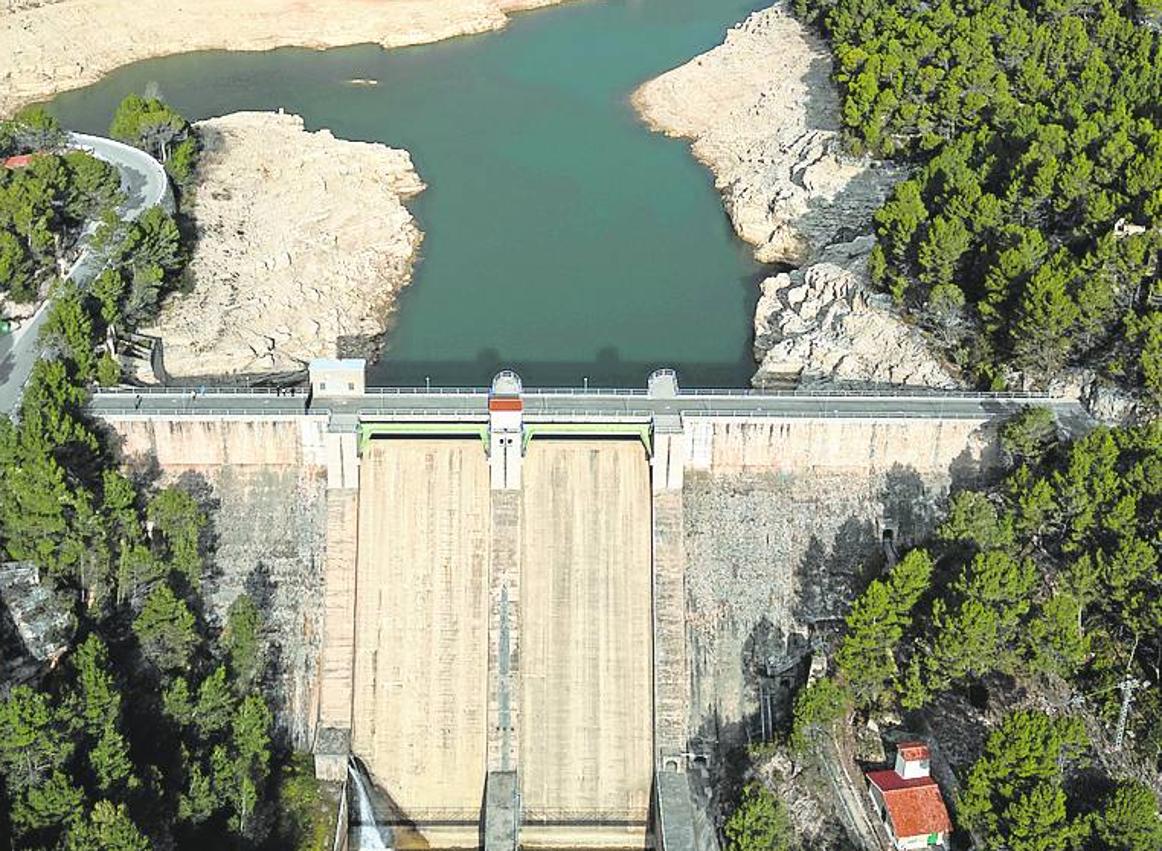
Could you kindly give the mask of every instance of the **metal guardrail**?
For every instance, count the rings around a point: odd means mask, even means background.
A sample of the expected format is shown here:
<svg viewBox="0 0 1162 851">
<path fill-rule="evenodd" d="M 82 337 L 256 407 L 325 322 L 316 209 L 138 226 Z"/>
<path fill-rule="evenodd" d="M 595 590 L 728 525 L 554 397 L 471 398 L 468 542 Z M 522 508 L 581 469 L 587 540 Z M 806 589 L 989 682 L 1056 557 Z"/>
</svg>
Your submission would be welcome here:
<svg viewBox="0 0 1162 851">
<path fill-rule="evenodd" d="M 764 398 L 809 398 L 813 397 L 828 398 L 836 397 L 867 398 L 943 398 L 973 400 L 1004 399 L 1044 399 L 1048 401 L 1061 401 L 1065 397 L 1025 391 L 992 392 L 900 387 L 889 391 L 884 389 L 802 389 L 787 390 L 752 388 L 724 389 L 681 389 L 677 398 L 696 396 L 740 396 Z"/>
<path fill-rule="evenodd" d="M 938 405 L 926 410 L 870 410 L 862 408 L 828 408 L 824 400 L 819 405 L 808 410 L 762 408 L 684 407 L 674 413 L 687 417 L 770 418 L 855 418 L 976 419 L 989 413 L 982 410 L 959 410 Z M 101 416 L 225 416 L 259 418 L 285 416 L 331 416 L 334 409 L 296 404 L 249 408 L 175 404 L 140 407 L 126 406 L 103 406 L 92 409 L 92 413 Z M 531 423 L 597 421 L 638 421 L 652 418 L 659 412 L 647 409 L 614 409 L 582 408 L 556 412 L 544 409 L 525 410 L 524 420 Z M 489 417 L 487 411 L 458 408 L 385 408 L 342 409 L 339 414 L 354 417 L 389 417 L 394 420 L 429 420 L 436 418 L 467 422 L 485 422 Z"/>
<path fill-rule="evenodd" d="M 271 397 L 280 396 L 294 398 L 288 389 L 280 391 L 274 387 L 232 386 L 208 386 L 204 388 L 191 386 L 144 386 L 142 387 L 121 387 L 103 388 L 94 394 L 95 397 L 108 396 L 154 396 L 195 397 L 202 398 L 213 396 L 256 396 Z M 308 394 L 306 389 L 302 388 L 294 395 L 300 398 L 306 398 Z"/>
<path fill-rule="evenodd" d="M 818 418 L 883 419 L 899 418 L 914 419 L 980 419 L 989 415 L 983 411 L 962 411 L 938 409 L 930 411 L 870 411 L 863 409 L 773 410 L 755 409 L 698 409 L 693 408 L 684 410 L 680 413 L 686 417 L 714 418 L 719 417 L 744 419 L 765 418 Z"/>
<path fill-rule="evenodd" d="M 900 387 L 892 390 L 878 389 L 795 389 L 791 390 L 744 388 L 693 388 L 680 390 L 676 397 L 655 397 L 661 400 L 668 398 L 686 399 L 704 397 L 774 398 L 837 398 L 892 399 L 901 398 L 975 400 L 1043 400 L 1047 403 L 1070 402 L 1065 396 L 1027 391 L 983 392 Z M 185 386 L 181 387 L 118 387 L 101 389 L 95 396 L 165 396 L 202 398 L 215 396 L 304 397 L 308 394 L 307 388 L 283 388 L 248 386 L 214 386 L 198 387 Z M 487 397 L 491 392 L 486 388 L 448 387 L 367 387 L 362 397 L 429 396 Z M 648 391 L 640 388 L 524 388 L 521 395 L 531 397 L 649 397 Z M 339 398 L 357 399 L 361 397 L 352 396 Z"/>
<path fill-rule="evenodd" d="M 425 408 L 407 409 L 385 408 L 360 408 L 350 413 L 354 416 L 363 417 L 389 417 L 396 419 L 413 417 L 417 418 L 430 419 L 437 417 L 461 421 L 486 423 L 490 417 L 485 409 L 476 410 L 459 408 Z"/>
<path fill-rule="evenodd" d="M 132 416 L 147 417 L 165 414 L 183 415 L 193 417 L 203 416 L 222 417 L 235 416 L 252 418 L 257 417 L 268 417 L 291 416 L 298 418 L 305 415 L 314 416 L 326 416 L 330 414 L 330 410 L 315 408 L 305 411 L 301 405 L 296 407 L 245 409 L 241 408 L 169 407 L 163 408 L 153 407 L 141 409 L 131 407 L 125 408 L 110 408 L 104 407 L 90 412 L 100 417 L 115 416 Z"/>
<path fill-rule="evenodd" d="M 426 386 L 422 387 L 365 387 L 365 395 L 383 395 L 387 396 L 404 395 L 450 395 L 473 396 L 487 396 L 491 393 L 489 388 L 479 387 L 459 387 Z"/>
</svg>

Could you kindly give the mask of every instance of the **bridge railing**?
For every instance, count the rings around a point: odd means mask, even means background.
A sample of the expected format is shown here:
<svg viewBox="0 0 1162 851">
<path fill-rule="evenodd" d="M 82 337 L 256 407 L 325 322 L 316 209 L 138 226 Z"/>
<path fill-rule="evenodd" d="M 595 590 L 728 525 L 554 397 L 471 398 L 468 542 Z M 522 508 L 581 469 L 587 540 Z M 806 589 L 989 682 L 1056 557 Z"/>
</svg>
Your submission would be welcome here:
<svg viewBox="0 0 1162 851">
<path fill-rule="evenodd" d="M 490 392 L 489 388 L 475 387 L 447 387 L 434 385 L 421 387 L 365 387 L 365 395 L 397 396 L 410 395 L 448 395 L 471 396 L 487 396 Z"/>
<path fill-rule="evenodd" d="M 941 408 L 927 411 L 907 410 L 887 410 L 870 412 L 863 409 L 829 409 L 821 407 L 816 409 L 808 410 L 733 409 L 721 408 L 687 409 L 682 411 L 682 416 L 694 418 L 713 418 L 718 417 L 744 419 L 769 418 L 773 419 L 786 418 L 800 418 L 807 419 L 830 418 L 865 419 L 873 418 L 894 419 L 978 419 L 988 415 L 980 411 L 972 411 Z"/>
<path fill-rule="evenodd" d="M 115 387 L 103 388 L 95 393 L 95 397 L 110 396 L 169 396 L 189 398 L 195 396 L 199 398 L 214 396 L 276 396 L 281 395 L 289 398 L 291 394 L 287 388 L 280 393 L 275 387 L 233 386 L 208 386 L 204 387 L 186 386 L 146 386 L 144 387 Z M 307 392 L 305 388 L 299 388 L 294 396 L 306 398 Z"/>
<path fill-rule="evenodd" d="M 766 398 L 858 397 L 863 398 L 938 398 L 980 400 L 1006 400 L 1044 399 L 1048 401 L 1061 401 L 1065 396 L 1027 391 L 994 392 L 914 387 L 899 387 L 888 389 L 808 389 L 718 388 L 693 388 L 680 390 L 678 397 L 719 396 L 736 396 Z"/>
<path fill-rule="evenodd" d="M 113 416 L 139 416 L 144 417 L 171 414 L 195 417 L 230 417 L 234 416 L 251 418 L 287 416 L 300 417 L 304 415 L 323 417 L 332 414 L 329 409 L 314 407 L 305 411 L 302 405 L 292 406 L 254 409 L 248 408 L 208 407 L 181 407 L 163 408 L 153 407 L 141 409 L 130 406 L 126 407 L 116 407 L 102 406 L 93 412 L 102 417 Z"/>
<path fill-rule="evenodd" d="M 982 400 L 1031 400 L 1042 399 L 1048 402 L 1067 401 L 1063 395 L 1023 391 L 990 392 L 899 387 L 890 389 L 775 389 L 753 388 L 688 388 L 679 391 L 678 398 L 718 397 L 780 398 L 912 398 Z M 96 393 L 97 397 L 120 396 L 166 396 L 199 398 L 221 396 L 305 397 L 308 391 L 304 388 L 296 388 L 293 396 L 290 389 L 248 386 L 215 386 L 185 387 L 126 387 L 104 388 Z M 440 396 L 485 397 L 491 392 L 486 388 L 472 387 L 368 387 L 362 397 Z M 648 391 L 640 388 L 526 388 L 522 389 L 522 395 L 532 397 L 560 396 L 593 397 L 648 397 Z M 342 397 L 356 399 L 361 397 Z"/>
</svg>

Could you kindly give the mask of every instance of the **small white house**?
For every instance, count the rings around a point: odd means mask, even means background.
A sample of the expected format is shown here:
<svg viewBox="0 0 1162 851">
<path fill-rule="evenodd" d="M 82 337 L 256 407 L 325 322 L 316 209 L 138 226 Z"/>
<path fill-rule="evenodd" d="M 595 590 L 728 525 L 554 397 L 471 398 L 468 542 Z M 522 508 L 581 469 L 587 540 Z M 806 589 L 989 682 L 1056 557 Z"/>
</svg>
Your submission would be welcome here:
<svg viewBox="0 0 1162 851">
<path fill-rule="evenodd" d="M 309 374 L 312 396 L 318 397 L 362 396 L 365 390 L 365 369 L 366 361 L 362 359 L 347 359 L 319 358 L 309 362 Z"/>
<path fill-rule="evenodd" d="M 898 745 L 894 769 L 867 772 L 870 798 L 896 850 L 947 847 L 947 837 L 952 833 L 951 821 L 938 786 L 930 775 L 930 749 L 921 742 L 905 742 Z"/>
</svg>

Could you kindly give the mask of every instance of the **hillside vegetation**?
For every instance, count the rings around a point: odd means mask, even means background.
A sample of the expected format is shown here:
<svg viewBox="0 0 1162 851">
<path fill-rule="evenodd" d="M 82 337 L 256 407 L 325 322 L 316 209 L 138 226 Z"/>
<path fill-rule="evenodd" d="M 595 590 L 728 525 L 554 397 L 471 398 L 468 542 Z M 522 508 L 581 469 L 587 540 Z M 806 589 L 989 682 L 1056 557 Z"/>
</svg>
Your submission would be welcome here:
<svg viewBox="0 0 1162 851">
<path fill-rule="evenodd" d="M 933 542 L 914 550 L 869 585 L 853 606 L 834 657 L 833 674 L 799 693 L 792 741 L 801 751 L 853 710 L 870 715 L 899 707 L 920 714 L 955 693 L 1008 711 L 988 738 L 978 760 L 961 776 L 958 821 L 987 840 L 987 847 L 1014 849 L 1141 849 L 1162 847 L 1162 824 L 1148 779 L 1157 780 L 1162 763 L 1162 578 L 1158 568 L 1162 535 L 1162 424 L 1123 430 L 1099 429 L 1070 444 L 1059 444 L 1050 412 L 1032 408 L 1007 425 L 1001 435 L 1011 463 L 1007 476 L 993 487 L 957 492 Z M 1136 693 L 1123 752 L 1111 754 L 1125 677 L 1147 687 Z"/>
<path fill-rule="evenodd" d="M 0 561 L 32 565 L 73 632 L 71 644 L 27 682 L 0 684 L 0 849 L 144 851 L 151 848 L 220 849 L 315 848 L 330 829 L 314 778 L 280 748 L 268 697 L 270 659 L 262 615 L 252 598 L 241 594 L 220 621 L 210 613 L 202 592 L 203 578 L 213 573 L 213 546 L 204 509 L 189 492 L 123 476 L 104 432 L 84 412 L 93 385 L 119 381 L 119 364 L 101 345 L 108 332 L 153 314 L 160 295 L 179 279 L 186 256 L 175 221 L 158 208 L 125 225 L 113 212 L 119 197 L 117 172 L 83 154 L 57 153 L 63 134 L 44 112 L 33 111 L 0 126 L 0 154 L 42 151 L 25 167 L 0 175 L 0 294 L 52 294 L 39 342 L 44 354 L 36 361 L 14 420 L 0 414 Z M 183 119 L 151 102 L 132 100 L 118 114 L 124 137 L 151 149 L 171 143 L 169 165 L 190 166 L 196 149 Z M 56 261 L 84 219 L 100 221 L 92 245 L 108 261 L 106 270 L 89 284 L 56 279 Z M 14 232 L 16 261 L 4 266 L 5 233 Z"/>
<path fill-rule="evenodd" d="M 1002 388 L 1020 373 L 1042 385 L 1067 365 L 1089 366 L 1162 399 L 1162 286 L 1158 277 L 1162 244 L 1162 34 L 1140 21 L 1159 4 L 1090 0 L 794 0 L 796 13 L 819 27 L 832 43 L 843 101 L 842 122 L 853 148 L 912 163 L 915 169 L 874 216 L 879 243 L 871 259 L 872 278 L 890 290 L 902 306 L 947 346 L 949 355 L 983 384 Z"/>
</svg>

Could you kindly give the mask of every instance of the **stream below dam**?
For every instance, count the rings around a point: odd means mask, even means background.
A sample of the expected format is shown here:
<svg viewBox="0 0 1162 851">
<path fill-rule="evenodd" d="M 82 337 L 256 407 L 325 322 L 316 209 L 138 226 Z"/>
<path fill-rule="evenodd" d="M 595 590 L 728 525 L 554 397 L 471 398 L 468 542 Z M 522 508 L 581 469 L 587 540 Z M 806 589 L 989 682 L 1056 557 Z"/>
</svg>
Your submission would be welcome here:
<svg viewBox="0 0 1162 851">
<path fill-rule="evenodd" d="M 104 133 L 118 101 L 130 92 L 156 91 L 192 121 L 241 110 L 284 110 L 304 116 L 308 129 L 330 128 L 337 137 L 407 148 L 428 188 L 409 205 L 426 237 L 413 282 L 403 293 L 382 357 L 369 373 L 369 382 L 382 385 L 485 384 L 501 366 L 516 368 L 529 385 L 641 386 L 655 366 L 676 366 L 685 385 L 746 386 L 755 366 L 751 357 L 752 315 L 763 270 L 732 230 L 710 176 L 693 158 L 686 142 L 651 133 L 636 116 L 628 98 L 639 84 L 721 43 L 725 30 L 770 0 L 580 0 L 516 16 L 504 31 L 388 51 L 369 45 L 328 50 L 282 49 L 258 53 L 200 51 L 124 66 L 93 86 L 57 96 L 51 108 L 68 128 Z M 378 86 L 354 85 L 353 80 L 378 80 Z"/>
</svg>

